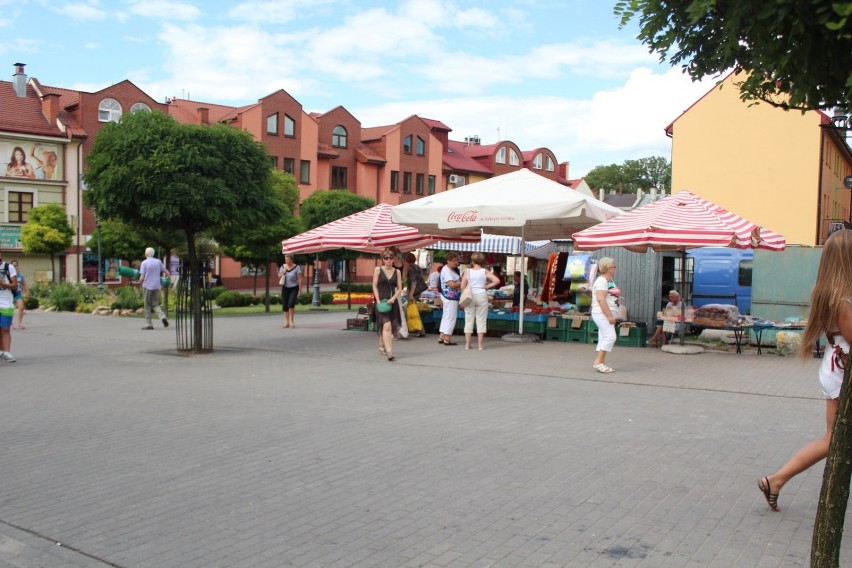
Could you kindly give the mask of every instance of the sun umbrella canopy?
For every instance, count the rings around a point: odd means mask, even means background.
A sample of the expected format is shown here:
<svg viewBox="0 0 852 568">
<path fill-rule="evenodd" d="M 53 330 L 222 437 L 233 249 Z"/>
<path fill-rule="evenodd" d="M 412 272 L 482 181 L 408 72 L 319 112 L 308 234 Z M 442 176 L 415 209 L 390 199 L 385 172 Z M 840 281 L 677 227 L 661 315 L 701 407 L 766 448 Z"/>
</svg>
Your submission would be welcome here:
<svg viewBox="0 0 852 568">
<path fill-rule="evenodd" d="M 751 222 L 688 191 L 682 191 L 631 211 L 621 216 L 573 234 L 574 248 L 578 250 L 591 250 L 613 246 L 620 246 L 635 252 L 645 252 L 649 247 L 656 251 L 681 251 L 689 248 L 706 246 L 784 250 L 785 238 L 777 233 L 760 227 Z"/>
<path fill-rule="evenodd" d="M 342 248 L 370 253 L 379 253 L 386 247 L 396 246 L 403 250 L 411 250 L 428 245 L 447 236 L 424 234 L 417 229 L 391 222 L 391 204 L 380 204 L 371 208 L 320 226 L 282 242 L 282 253 L 313 253 Z M 480 234 L 476 233 L 449 238 L 478 242 Z"/>
<path fill-rule="evenodd" d="M 466 242 L 438 241 L 424 248 L 451 251 L 493 253 L 513 255 L 519 255 L 523 253 L 529 256 L 537 256 L 537 258 L 546 258 L 550 253 L 555 252 L 557 248 L 556 244 L 549 240 L 525 241 L 518 237 L 482 233 L 480 242 Z"/>
<path fill-rule="evenodd" d="M 493 234 L 522 236 L 526 239 L 541 239 L 566 238 L 576 231 L 596 224 L 621 214 L 621 210 L 543 177 L 527 169 L 517 171 L 423 198 L 393 207 L 392 221 L 417 228 L 428 233 L 462 233 L 474 228 L 482 228 Z"/>
</svg>

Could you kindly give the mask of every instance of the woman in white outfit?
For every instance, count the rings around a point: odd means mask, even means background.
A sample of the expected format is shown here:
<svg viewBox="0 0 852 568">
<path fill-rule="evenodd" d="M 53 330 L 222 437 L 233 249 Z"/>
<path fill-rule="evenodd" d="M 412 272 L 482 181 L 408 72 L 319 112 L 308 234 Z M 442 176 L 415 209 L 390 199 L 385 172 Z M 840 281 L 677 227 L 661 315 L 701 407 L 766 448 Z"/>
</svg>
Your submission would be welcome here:
<svg viewBox="0 0 852 568">
<path fill-rule="evenodd" d="M 606 356 L 612 349 L 616 341 L 615 322 L 616 321 L 614 312 L 618 305 L 618 298 L 620 293 L 612 280 L 617 269 L 615 262 L 611 257 L 604 257 L 598 263 L 598 275 L 592 287 L 592 297 L 591 316 L 598 328 L 599 337 L 597 345 L 597 354 L 593 367 L 600 373 L 612 373 L 613 369 L 605 364 Z"/>
<path fill-rule="evenodd" d="M 461 290 L 470 287 L 472 299 L 465 307 L 465 349 L 470 349 L 473 329 L 475 324 L 478 335 L 478 350 L 484 350 L 484 338 L 487 331 L 487 324 L 488 302 L 487 289 L 498 286 L 500 282 L 499 278 L 493 273 L 487 271 L 482 265 L 485 259 L 484 255 L 480 251 L 471 255 L 472 266 L 464 273 L 461 282 Z"/>
<path fill-rule="evenodd" d="M 447 258 L 445 266 L 441 269 L 440 284 L 443 303 L 443 312 L 439 330 L 440 333 L 438 342 L 443 345 L 453 346 L 458 344 L 451 340 L 458 315 L 458 303 L 461 282 L 460 277 L 454 269 L 457 269 L 459 265 L 459 253 L 452 251 L 447 253 Z"/>
</svg>

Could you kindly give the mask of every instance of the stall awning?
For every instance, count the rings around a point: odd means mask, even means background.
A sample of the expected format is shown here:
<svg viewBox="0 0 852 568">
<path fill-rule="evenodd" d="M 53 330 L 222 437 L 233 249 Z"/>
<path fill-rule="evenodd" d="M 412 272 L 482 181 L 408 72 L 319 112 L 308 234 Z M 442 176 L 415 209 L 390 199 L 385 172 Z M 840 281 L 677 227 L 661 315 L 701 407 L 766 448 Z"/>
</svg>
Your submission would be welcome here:
<svg viewBox="0 0 852 568">
<path fill-rule="evenodd" d="M 520 255 L 522 250 L 522 239 L 518 237 L 486 234 L 482 233 L 480 242 L 476 243 L 453 242 L 439 241 L 425 248 L 437 250 L 468 252 L 498 253 L 512 255 Z M 551 253 L 556 251 L 556 244 L 548 240 L 539 240 L 524 243 L 524 254 L 538 258 L 545 258 Z"/>
</svg>

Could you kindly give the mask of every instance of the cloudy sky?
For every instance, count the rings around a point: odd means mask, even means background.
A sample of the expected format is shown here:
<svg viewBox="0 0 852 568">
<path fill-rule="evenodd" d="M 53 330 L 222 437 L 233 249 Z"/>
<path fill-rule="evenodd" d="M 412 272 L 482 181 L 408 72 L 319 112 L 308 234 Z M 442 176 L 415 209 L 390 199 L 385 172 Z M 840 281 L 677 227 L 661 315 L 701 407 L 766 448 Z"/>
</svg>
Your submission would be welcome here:
<svg viewBox="0 0 852 568">
<path fill-rule="evenodd" d="M 663 64 L 635 39 L 636 27 L 620 28 L 608 0 L 292 0 L 231 2 L 220 0 L 0 0 L 0 53 L 7 63 L 5 80 L 11 80 L 14 62 L 26 63 L 26 73 L 47 85 L 93 91 L 128 78 L 159 101 L 171 96 L 233 106 L 246 105 L 282 88 L 301 102 L 306 111 L 324 112 L 342 104 L 367 127 L 396 123 L 412 114 L 441 121 L 451 127 L 453 140 L 479 134 L 484 145 L 508 138 L 525 150 L 548 146 L 561 162 L 570 161 L 570 177 L 580 177 L 594 167 L 649 156 L 670 157 L 670 142 L 663 129 L 712 86 L 712 79 L 694 84 L 677 69 Z"/>
</svg>

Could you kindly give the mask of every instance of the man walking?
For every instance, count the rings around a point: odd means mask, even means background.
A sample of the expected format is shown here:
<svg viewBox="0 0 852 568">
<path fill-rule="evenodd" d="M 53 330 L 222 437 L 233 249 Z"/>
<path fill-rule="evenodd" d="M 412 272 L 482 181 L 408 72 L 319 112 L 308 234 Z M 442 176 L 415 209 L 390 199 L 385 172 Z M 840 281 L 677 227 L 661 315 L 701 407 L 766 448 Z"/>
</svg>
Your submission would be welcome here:
<svg viewBox="0 0 852 568">
<path fill-rule="evenodd" d="M 161 277 L 170 277 L 170 274 L 162 262 L 158 259 L 154 257 L 155 252 L 153 248 L 149 247 L 145 251 L 145 255 L 146 259 L 140 264 L 140 279 L 144 294 L 144 311 L 146 319 L 146 326 L 141 329 L 146 330 L 153 330 L 152 319 L 152 311 L 156 311 L 162 322 L 164 327 L 168 327 L 169 323 L 164 313 L 159 304 L 159 298 L 161 287 Z"/>
<path fill-rule="evenodd" d="M 15 357 L 10 353 L 11 341 L 11 328 L 14 316 L 15 305 L 14 302 L 14 293 L 17 289 L 18 283 L 17 273 L 14 266 L 2 260 L 2 251 L 0 251 L 0 359 L 4 360 L 11 363 L 16 361 Z"/>
</svg>

